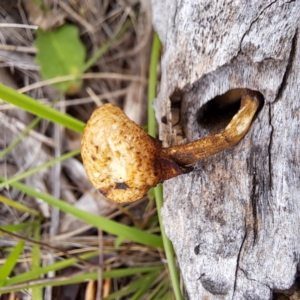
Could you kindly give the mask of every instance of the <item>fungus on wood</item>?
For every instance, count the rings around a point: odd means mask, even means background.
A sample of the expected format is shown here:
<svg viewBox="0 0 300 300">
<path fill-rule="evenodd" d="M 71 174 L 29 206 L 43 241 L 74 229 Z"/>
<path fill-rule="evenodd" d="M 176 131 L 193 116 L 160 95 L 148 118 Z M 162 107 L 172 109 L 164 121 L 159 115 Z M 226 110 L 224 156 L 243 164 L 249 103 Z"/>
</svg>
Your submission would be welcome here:
<svg viewBox="0 0 300 300">
<path fill-rule="evenodd" d="M 155 102 L 156 116 L 160 123 L 160 137 L 164 147 L 174 146 L 182 140 L 192 141 L 217 132 L 222 122 L 217 117 L 230 114 L 231 108 L 226 110 L 225 101 L 235 101 L 235 91 L 244 88 L 260 92 L 264 99 L 264 105 L 246 136 L 236 146 L 196 163 L 194 172 L 168 180 L 164 184 L 163 222 L 168 236 L 173 243 L 187 291 L 191 299 L 275 299 L 280 290 L 288 290 L 294 283 L 297 276 L 300 253 L 300 141 L 300 41 L 299 37 L 300 1 L 236 1 L 152 0 L 154 26 L 159 35 L 163 45 L 161 89 Z M 174 111 L 179 111 L 179 117 L 171 118 Z M 216 106 L 219 111 L 216 115 L 213 110 Z"/>
<path fill-rule="evenodd" d="M 162 142 L 153 138 L 125 115 L 121 109 L 111 104 L 106 104 L 95 110 L 85 127 L 81 145 L 82 160 L 90 180 L 97 189 L 109 199 L 120 203 L 136 201 L 144 196 L 150 188 L 168 179 L 187 173 L 194 168 L 188 166 L 204 158 L 224 150 L 236 144 L 244 137 L 259 106 L 258 96 L 246 90 L 242 97 L 240 109 L 225 129 L 219 133 L 182 145 L 162 149 Z"/>
</svg>

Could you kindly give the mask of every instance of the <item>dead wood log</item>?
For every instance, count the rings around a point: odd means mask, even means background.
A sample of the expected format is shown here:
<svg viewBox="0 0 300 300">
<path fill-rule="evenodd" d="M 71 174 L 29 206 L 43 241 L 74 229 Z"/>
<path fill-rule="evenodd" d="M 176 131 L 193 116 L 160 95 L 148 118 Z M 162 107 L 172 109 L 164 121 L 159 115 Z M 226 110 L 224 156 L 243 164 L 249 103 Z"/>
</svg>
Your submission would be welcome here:
<svg viewBox="0 0 300 300">
<path fill-rule="evenodd" d="M 245 88 L 260 92 L 264 100 L 264 104 L 244 139 L 234 147 L 198 163 L 192 173 L 180 176 L 164 183 L 164 194 L 163 221 L 168 235 L 174 246 L 184 280 L 190 299 L 271 299 L 276 291 L 289 289 L 295 281 L 299 265 L 300 243 L 300 58 L 299 26 L 300 22 L 300 1 L 214 1 L 170 0 L 164 1 L 152 0 L 154 26 L 159 34 L 163 47 L 161 88 L 155 103 L 156 112 L 160 127 L 160 136 L 166 147 L 178 143 L 182 138 L 190 141 L 217 132 L 235 109 L 234 104 L 227 106 L 225 102 L 238 100 L 239 89 Z"/>
</svg>

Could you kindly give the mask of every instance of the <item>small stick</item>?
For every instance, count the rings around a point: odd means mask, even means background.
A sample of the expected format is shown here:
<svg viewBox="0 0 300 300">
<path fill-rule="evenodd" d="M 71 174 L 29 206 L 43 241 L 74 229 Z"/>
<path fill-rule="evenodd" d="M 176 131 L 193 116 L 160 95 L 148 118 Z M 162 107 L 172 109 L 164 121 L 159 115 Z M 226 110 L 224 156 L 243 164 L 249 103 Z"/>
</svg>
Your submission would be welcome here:
<svg viewBox="0 0 300 300">
<path fill-rule="evenodd" d="M 23 241 L 28 244 L 35 245 L 39 246 L 46 249 L 52 250 L 63 253 L 66 257 L 75 259 L 82 263 L 84 265 L 90 268 L 89 270 L 91 269 L 95 269 L 96 267 L 95 265 L 79 257 L 78 255 L 69 253 L 69 252 L 61 250 L 61 249 L 51 246 L 46 243 L 36 241 L 29 238 L 26 238 L 22 236 L 15 234 L 0 228 L 0 232 L 4 235 L 12 238 L 18 241 Z"/>
</svg>

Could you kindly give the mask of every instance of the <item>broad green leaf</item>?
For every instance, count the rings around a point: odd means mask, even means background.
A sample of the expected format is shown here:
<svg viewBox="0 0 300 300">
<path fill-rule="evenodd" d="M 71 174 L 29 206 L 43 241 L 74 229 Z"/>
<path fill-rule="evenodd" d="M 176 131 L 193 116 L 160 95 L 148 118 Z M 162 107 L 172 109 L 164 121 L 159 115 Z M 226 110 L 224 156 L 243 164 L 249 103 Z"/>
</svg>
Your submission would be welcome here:
<svg viewBox="0 0 300 300">
<path fill-rule="evenodd" d="M 36 60 L 40 66 L 41 72 L 44 79 L 49 79 L 61 76 L 71 75 L 80 76 L 83 72 L 85 60 L 85 49 L 79 38 L 79 33 L 78 28 L 72 25 L 65 25 L 53 31 L 44 31 L 40 29 L 36 30 L 37 38 L 34 45 L 38 48 L 38 52 L 36 56 Z M 75 94 L 80 88 L 82 83 L 80 78 L 78 78 L 72 81 L 58 83 L 53 85 L 64 93 Z"/>
</svg>

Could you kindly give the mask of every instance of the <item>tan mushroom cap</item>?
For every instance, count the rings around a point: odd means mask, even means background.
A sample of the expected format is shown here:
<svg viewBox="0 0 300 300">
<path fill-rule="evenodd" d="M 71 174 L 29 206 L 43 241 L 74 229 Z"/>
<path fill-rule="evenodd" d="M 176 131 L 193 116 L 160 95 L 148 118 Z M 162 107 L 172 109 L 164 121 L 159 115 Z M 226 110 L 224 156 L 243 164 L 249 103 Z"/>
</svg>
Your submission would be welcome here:
<svg viewBox="0 0 300 300">
<path fill-rule="evenodd" d="M 109 199 L 120 203 L 125 202 L 131 202 L 141 198 L 145 195 L 150 188 L 158 184 L 161 180 L 155 169 L 157 155 L 160 150 L 155 141 L 143 130 L 126 116 L 121 109 L 111 104 L 106 104 L 94 111 L 85 128 L 81 144 L 81 152 L 82 158 L 88 177 L 94 186 Z"/>
</svg>

